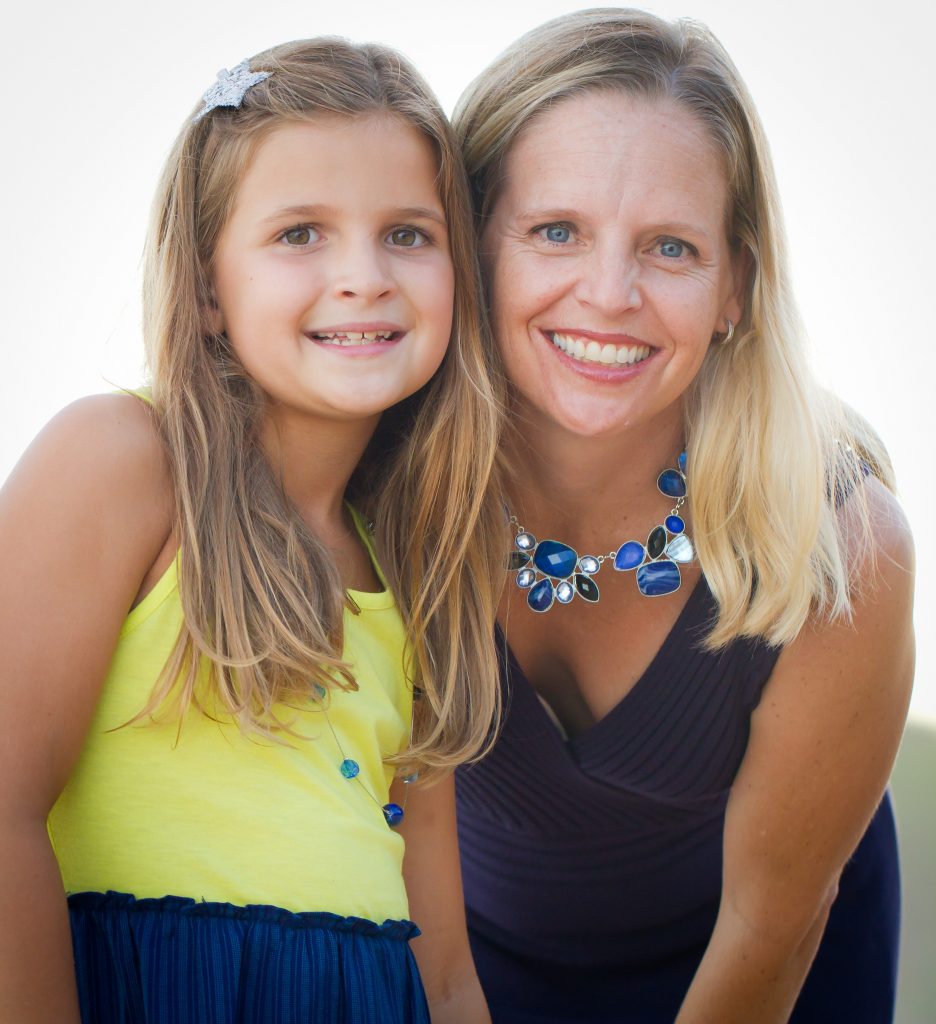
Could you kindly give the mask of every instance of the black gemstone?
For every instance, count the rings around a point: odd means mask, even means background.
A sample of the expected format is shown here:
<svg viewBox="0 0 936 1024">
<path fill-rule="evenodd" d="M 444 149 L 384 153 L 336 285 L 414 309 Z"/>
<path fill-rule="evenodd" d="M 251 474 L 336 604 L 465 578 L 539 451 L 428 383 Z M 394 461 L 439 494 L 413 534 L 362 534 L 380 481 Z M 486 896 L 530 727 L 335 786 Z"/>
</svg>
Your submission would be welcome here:
<svg viewBox="0 0 936 1024">
<path fill-rule="evenodd" d="M 667 540 L 667 534 L 664 526 L 657 526 L 650 534 L 647 541 L 647 551 L 650 559 L 655 559 L 663 553 Z"/>
<path fill-rule="evenodd" d="M 518 550 L 514 550 L 508 555 L 507 566 L 508 571 L 518 570 L 526 566 L 529 562 L 531 557 L 529 553 Z"/>
<path fill-rule="evenodd" d="M 599 590 L 597 585 L 591 577 L 583 574 L 576 574 L 574 577 L 574 583 L 577 591 L 581 597 L 585 600 L 593 603 L 599 601 Z"/>
</svg>

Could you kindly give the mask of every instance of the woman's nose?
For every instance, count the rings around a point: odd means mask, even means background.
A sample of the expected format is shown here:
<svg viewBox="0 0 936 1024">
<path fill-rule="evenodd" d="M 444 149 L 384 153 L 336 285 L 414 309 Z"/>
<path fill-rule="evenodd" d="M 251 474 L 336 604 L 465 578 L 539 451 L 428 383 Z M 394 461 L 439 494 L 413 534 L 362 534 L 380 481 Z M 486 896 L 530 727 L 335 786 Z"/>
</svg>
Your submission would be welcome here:
<svg viewBox="0 0 936 1024">
<path fill-rule="evenodd" d="M 576 291 L 577 299 L 598 311 L 609 316 L 639 308 L 642 301 L 640 286 L 640 264 L 632 250 L 619 242 L 597 244 L 583 262 L 581 275 Z"/>
</svg>

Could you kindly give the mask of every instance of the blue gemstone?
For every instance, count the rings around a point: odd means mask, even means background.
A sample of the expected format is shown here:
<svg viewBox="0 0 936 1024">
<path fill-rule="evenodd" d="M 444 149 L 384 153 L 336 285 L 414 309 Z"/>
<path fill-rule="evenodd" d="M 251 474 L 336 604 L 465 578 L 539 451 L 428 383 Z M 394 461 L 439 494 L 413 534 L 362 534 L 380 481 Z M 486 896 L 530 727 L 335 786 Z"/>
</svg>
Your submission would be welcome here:
<svg viewBox="0 0 936 1024">
<path fill-rule="evenodd" d="M 549 579 L 544 579 L 532 587 L 528 592 L 527 601 L 530 608 L 536 612 L 547 612 L 552 605 L 554 598 L 554 591 L 552 583 Z"/>
<path fill-rule="evenodd" d="M 627 571 L 635 568 L 643 562 L 645 555 L 644 546 L 635 541 L 630 541 L 622 545 L 615 556 L 614 567 L 620 571 Z"/>
<path fill-rule="evenodd" d="M 531 557 L 529 553 L 519 550 L 514 550 L 508 555 L 507 566 L 507 571 L 512 571 L 521 569 L 529 563 Z"/>
<path fill-rule="evenodd" d="M 666 530 L 661 526 L 657 526 L 650 532 L 646 546 L 649 559 L 656 559 L 662 554 L 666 545 L 667 537 Z"/>
<path fill-rule="evenodd" d="M 404 814 L 403 808 L 399 805 L 391 802 L 386 804 L 382 808 L 383 813 L 387 822 L 390 827 L 395 827 L 403 820 Z"/>
<path fill-rule="evenodd" d="M 360 769 L 358 763 L 351 759 L 347 758 L 341 762 L 340 769 L 342 775 L 348 780 L 355 778 L 359 773 Z"/>
<path fill-rule="evenodd" d="M 675 563 L 668 561 L 649 562 L 637 570 L 637 584 L 640 592 L 646 596 L 665 596 L 679 589 L 681 582 L 679 568 Z"/>
<path fill-rule="evenodd" d="M 679 455 L 677 459 L 677 464 L 680 471 L 685 474 L 686 470 L 687 460 L 687 454 L 684 449 Z"/>
<path fill-rule="evenodd" d="M 681 534 L 685 529 L 685 521 L 679 516 L 674 514 L 669 516 L 665 520 L 665 526 L 668 531 L 673 534 Z"/>
<path fill-rule="evenodd" d="M 579 594 L 584 600 L 594 603 L 599 600 L 599 590 L 597 584 L 590 576 L 582 574 L 577 574 L 574 578 L 575 587 Z"/>
<path fill-rule="evenodd" d="M 533 558 L 535 566 L 545 575 L 559 579 L 566 578 L 575 571 L 578 561 L 578 555 L 571 547 L 554 540 L 546 540 L 539 543 Z"/>
<path fill-rule="evenodd" d="M 687 492 L 685 479 L 680 471 L 673 469 L 667 469 L 660 474 L 657 481 L 657 486 L 661 493 L 668 497 L 675 498 L 684 497 Z"/>
</svg>

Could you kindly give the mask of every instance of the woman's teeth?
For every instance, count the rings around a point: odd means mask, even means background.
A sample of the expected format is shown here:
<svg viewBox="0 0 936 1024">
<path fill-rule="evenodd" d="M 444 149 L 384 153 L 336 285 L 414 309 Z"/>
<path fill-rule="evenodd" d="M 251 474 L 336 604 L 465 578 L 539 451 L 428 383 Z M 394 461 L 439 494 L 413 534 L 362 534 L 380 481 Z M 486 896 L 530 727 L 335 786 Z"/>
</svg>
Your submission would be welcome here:
<svg viewBox="0 0 936 1024">
<path fill-rule="evenodd" d="M 378 331 L 356 332 L 349 331 L 347 332 L 332 332 L 326 333 L 312 332 L 311 336 L 316 341 L 329 345 L 360 345 L 390 340 L 396 332 L 390 331 Z"/>
<path fill-rule="evenodd" d="M 553 344 L 567 355 L 578 360 L 610 365 L 633 364 L 638 363 L 649 357 L 651 350 L 650 346 L 620 346 L 608 343 L 603 345 L 595 340 L 586 341 L 579 337 L 557 333 L 550 333 L 549 336 Z"/>
</svg>

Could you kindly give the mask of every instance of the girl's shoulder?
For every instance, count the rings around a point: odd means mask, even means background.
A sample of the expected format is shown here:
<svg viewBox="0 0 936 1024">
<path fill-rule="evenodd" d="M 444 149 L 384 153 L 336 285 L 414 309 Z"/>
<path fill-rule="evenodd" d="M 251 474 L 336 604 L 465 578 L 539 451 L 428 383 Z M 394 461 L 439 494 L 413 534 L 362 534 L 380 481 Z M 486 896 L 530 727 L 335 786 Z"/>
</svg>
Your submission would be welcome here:
<svg viewBox="0 0 936 1024">
<path fill-rule="evenodd" d="M 135 548 L 145 561 L 147 549 L 157 555 L 164 545 L 171 528 L 173 509 L 171 476 L 166 453 L 159 436 L 152 407 L 142 397 L 130 392 L 90 396 L 77 400 L 56 414 L 35 438 L 3 487 L 7 499 L 22 510 L 56 507 L 64 520 L 75 523 L 78 537 L 81 525 L 94 525 L 94 533 L 104 531 L 114 544 Z"/>
</svg>

